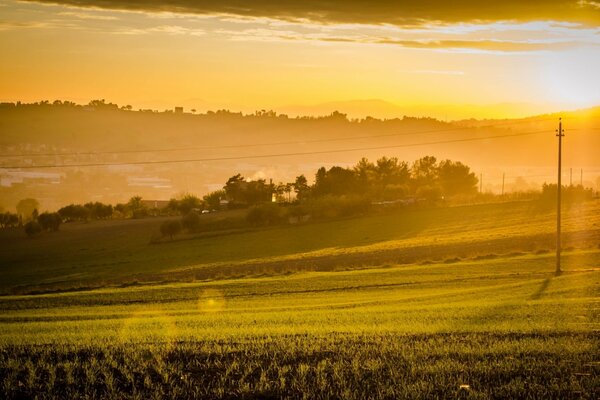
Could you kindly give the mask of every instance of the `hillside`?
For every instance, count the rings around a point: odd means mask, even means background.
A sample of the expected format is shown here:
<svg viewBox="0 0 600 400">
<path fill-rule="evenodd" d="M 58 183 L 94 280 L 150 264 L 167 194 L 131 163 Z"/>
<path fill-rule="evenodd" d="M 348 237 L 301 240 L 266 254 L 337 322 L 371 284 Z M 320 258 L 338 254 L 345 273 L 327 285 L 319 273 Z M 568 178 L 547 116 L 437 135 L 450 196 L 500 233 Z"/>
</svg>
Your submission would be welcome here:
<svg viewBox="0 0 600 400">
<path fill-rule="evenodd" d="M 517 252 L 549 252 L 554 248 L 555 213 L 540 209 L 532 201 L 414 210 L 396 210 L 363 217 L 311 223 L 299 226 L 286 226 L 219 233 L 151 244 L 152 238 L 157 236 L 161 218 L 64 224 L 59 232 L 45 234 L 33 239 L 28 239 L 21 230 L 0 230 L 0 256 L 1 292 L 10 293 L 119 285 L 124 283 L 180 280 L 187 281 L 238 276 L 270 275 L 303 271 L 334 271 L 340 269 L 369 267 L 391 263 L 453 262 L 480 257 L 498 258 Z M 593 201 L 565 211 L 563 226 L 565 248 L 596 248 L 600 242 L 600 203 Z M 553 270 L 550 262 L 547 270 Z"/>
<path fill-rule="evenodd" d="M 279 181 L 289 181 L 304 173 L 310 178 L 318 166 L 351 165 L 363 156 L 373 160 L 382 156 L 394 156 L 409 162 L 426 155 L 462 161 L 484 176 L 484 191 L 498 191 L 505 172 L 508 188 L 537 187 L 554 176 L 556 145 L 554 136 L 559 114 L 563 117 L 566 133 L 562 165 L 583 172 L 584 184 L 594 187 L 600 172 L 599 160 L 594 150 L 600 147 L 600 112 L 598 108 L 585 111 L 539 116 L 517 120 L 500 120 L 443 122 L 428 118 L 414 118 L 349 120 L 340 114 L 317 118 L 292 118 L 267 112 L 250 115 L 222 112 L 195 115 L 121 110 L 110 106 L 86 107 L 67 105 L 22 105 L 18 107 L 3 105 L 0 109 L 0 172 L 2 179 L 0 206 L 11 210 L 18 200 L 27 197 L 39 198 L 44 209 L 56 209 L 71 202 L 85 202 L 93 199 L 105 202 L 123 202 L 135 194 L 150 199 L 167 199 L 181 192 L 190 192 L 201 195 L 222 186 L 227 178 L 239 172 L 250 178 L 266 177 Z M 157 163 L 155 164 L 72 168 L 42 168 L 42 165 L 130 163 Z M 174 160 L 206 160 L 162 164 Z"/>
</svg>

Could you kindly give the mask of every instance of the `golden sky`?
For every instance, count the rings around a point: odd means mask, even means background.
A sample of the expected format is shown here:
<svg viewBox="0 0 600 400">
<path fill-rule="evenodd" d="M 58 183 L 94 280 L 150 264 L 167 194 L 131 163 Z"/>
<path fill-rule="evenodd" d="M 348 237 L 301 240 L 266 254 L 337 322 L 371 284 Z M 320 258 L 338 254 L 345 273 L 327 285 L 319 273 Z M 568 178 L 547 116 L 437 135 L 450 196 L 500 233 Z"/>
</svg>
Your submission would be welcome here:
<svg viewBox="0 0 600 400">
<path fill-rule="evenodd" d="M 510 117 L 550 111 L 588 107 L 600 104 L 600 1 L 519 1 L 489 2 L 468 0 L 446 1 L 326 1 L 236 0 L 208 1 L 172 0 L 168 2 L 137 0 L 80 0 L 28 1 L 0 0 L 0 101 L 29 101 L 64 99 L 85 103 L 96 98 L 141 108 L 170 108 L 179 105 L 200 110 L 223 108 L 248 112 L 260 109 L 274 109 L 292 114 L 319 112 L 345 104 L 376 116 L 409 113 L 451 118 L 473 117 Z"/>
</svg>

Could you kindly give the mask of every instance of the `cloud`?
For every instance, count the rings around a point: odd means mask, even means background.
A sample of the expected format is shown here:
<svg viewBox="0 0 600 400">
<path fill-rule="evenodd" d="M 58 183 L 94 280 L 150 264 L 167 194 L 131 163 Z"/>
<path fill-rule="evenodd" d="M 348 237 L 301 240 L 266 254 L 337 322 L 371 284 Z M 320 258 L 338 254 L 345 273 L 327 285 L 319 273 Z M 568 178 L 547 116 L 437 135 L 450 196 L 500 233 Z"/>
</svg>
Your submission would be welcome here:
<svg viewBox="0 0 600 400">
<path fill-rule="evenodd" d="M 269 18 L 293 21 L 310 21 L 322 23 L 387 24 L 399 26 L 419 26 L 434 23 L 446 24 L 463 23 L 486 23 L 500 21 L 526 22 L 533 21 L 554 21 L 576 23 L 591 26 L 600 26 L 600 1 L 580 0 L 510 0 L 500 1 L 462 0 L 449 1 L 445 0 L 372 0 L 368 2 L 360 0 L 307 0 L 301 1 L 279 0 L 171 0 L 167 2 L 156 0 L 24 0 L 33 2 L 95 8 L 140 11 L 155 13 L 165 12 L 210 15 L 226 15 L 257 18 Z"/>
<path fill-rule="evenodd" d="M 127 28 L 116 30 L 112 32 L 113 34 L 124 35 L 141 35 L 159 33 L 159 34 L 176 35 L 180 35 L 201 36 L 205 34 L 205 31 L 201 29 L 192 29 L 177 25 L 161 25 L 159 26 L 150 27 L 144 28 Z"/>
<path fill-rule="evenodd" d="M 568 42 L 538 42 L 516 41 L 484 40 L 397 40 L 383 39 L 376 41 L 376 43 L 385 44 L 398 45 L 404 47 L 430 49 L 470 49 L 494 52 L 525 52 L 558 50 L 576 46 L 576 43 Z"/>
<path fill-rule="evenodd" d="M 60 12 L 56 15 L 66 17 L 72 17 L 80 19 L 89 20 L 97 20 L 106 21 L 117 20 L 118 18 L 114 16 L 86 13 L 84 12 L 67 11 L 63 12 Z"/>
<path fill-rule="evenodd" d="M 468 37 L 460 39 L 402 38 L 361 33 L 337 32 L 312 32 L 308 33 L 291 30 L 256 28 L 250 28 L 239 30 L 217 30 L 213 33 L 228 36 L 231 40 L 244 41 L 284 41 L 361 44 L 374 45 L 392 45 L 406 48 L 439 50 L 463 52 L 468 51 L 477 51 L 491 53 L 515 53 L 549 51 L 561 50 L 575 47 L 585 44 L 599 46 L 600 42 L 596 41 L 587 42 L 562 38 L 556 39 L 542 39 L 536 40 L 526 39 L 520 40 L 498 39 L 477 39 Z M 432 70 L 430 71 L 421 71 L 421 73 L 458 74 L 457 72 Z"/>
</svg>

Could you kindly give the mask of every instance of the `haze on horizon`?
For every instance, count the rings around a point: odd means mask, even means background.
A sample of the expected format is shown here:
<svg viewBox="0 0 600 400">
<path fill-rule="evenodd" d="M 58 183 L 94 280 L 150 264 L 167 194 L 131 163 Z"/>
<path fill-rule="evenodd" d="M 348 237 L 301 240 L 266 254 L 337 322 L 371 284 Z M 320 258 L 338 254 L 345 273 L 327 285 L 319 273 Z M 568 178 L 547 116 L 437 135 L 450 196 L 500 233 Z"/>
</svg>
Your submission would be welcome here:
<svg viewBox="0 0 600 400">
<path fill-rule="evenodd" d="M 0 0 L 0 47 L 5 61 L 0 64 L 0 101 L 72 100 L 83 104 L 96 97 L 138 108 L 164 109 L 179 106 L 200 111 L 223 108 L 246 112 L 267 108 L 292 115 L 319 114 L 339 108 L 354 116 L 392 117 L 404 115 L 425 115 L 445 119 L 474 118 L 512 118 L 562 110 L 584 108 L 600 104 L 600 82 L 596 74 L 600 67 L 600 2 L 570 0 L 490 3 L 465 0 L 452 3 L 431 0 L 424 2 L 339 2 L 307 1 L 297 4 L 267 0 L 248 2 L 229 0 L 216 2 L 179 0 L 169 2 L 120 0 L 76 0 L 28 1 Z"/>
</svg>

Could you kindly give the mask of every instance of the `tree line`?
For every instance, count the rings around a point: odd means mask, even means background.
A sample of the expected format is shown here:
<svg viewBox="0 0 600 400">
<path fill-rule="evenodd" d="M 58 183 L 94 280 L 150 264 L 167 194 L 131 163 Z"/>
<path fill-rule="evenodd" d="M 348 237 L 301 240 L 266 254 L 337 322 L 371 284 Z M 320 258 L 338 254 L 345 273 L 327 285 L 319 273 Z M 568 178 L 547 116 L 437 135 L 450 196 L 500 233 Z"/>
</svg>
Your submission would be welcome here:
<svg viewBox="0 0 600 400">
<path fill-rule="evenodd" d="M 179 210 L 183 218 L 164 222 L 161 228 L 161 235 L 171 238 L 182 231 L 196 232 L 201 224 L 200 215 L 195 210 L 205 210 L 218 209 L 223 206 L 229 209 L 247 208 L 246 220 L 251 226 L 271 225 L 281 223 L 296 223 L 312 219 L 321 219 L 351 216 L 368 212 L 375 202 L 400 202 L 405 205 L 422 203 L 433 204 L 446 196 L 471 195 L 477 192 L 478 179 L 468 166 L 451 160 L 438 161 L 434 156 L 426 156 L 410 164 L 395 157 L 383 157 L 373 162 L 363 157 L 356 165 L 349 167 L 333 166 L 329 168 L 322 167 L 317 170 L 312 185 L 304 175 L 297 176 L 293 182 L 274 183 L 265 179 L 248 180 L 239 173 L 229 178 L 222 189 L 208 194 L 202 200 L 190 195 L 178 200 L 173 198 L 169 204 L 170 208 Z"/>
<path fill-rule="evenodd" d="M 438 161 L 434 156 L 425 156 L 411 163 L 392 157 L 382 157 L 373 162 L 363 157 L 353 166 L 320 167 L 315 173 L 311 184 L 305 175 L 299 175 L 291 182 L 275 183 L 271 180 L 261 179 L 250 180 L 238 173 L 228 178 L 222 189 L 208 193 L 201 198 L 189 193 L 169 200 L 165 207 L 159 208 L 152 207 L 139 196 L 134 196 L 126 202 L 113 205 L 96 202 L 66 205 L 54 213 L 38 214 L 39 204 L 36 199 L 23 199 L 17 205 L 17 214 L 5 213 L 0 215 L 0 227 L 25 226 L 26 233 L 31 236 L 46 231 L 58 231 L 62 222 L 86 221 L 119 218 L 142 218 L 150 216 L 180 215 L 182 219 L 166 221 L 160 228 L 163 237 L 171 237 L 185 230 L 191 233 L 198 231 L 202 224 L 201 214 L 226 209 L 247 209 L 245 219 L 247 224 L 255 226 L 302 222 L 311 219 L 323 219 L 356 215 L 368 212 L 372 206 L 379 204 L 397 204 L 401 206 L 420 205 L 433 205 L 446 199 L 458 196 L 468 197 L 477 194 L 478 179 L 468 166 L 458 161 L 446 160 Z M 582 187 L 564 187 L 566 204 L 592 198 L 593 192 Z M 539 199 L 542 204 L 550 203 L 556 196 L 556 185 L 544 184 Z"/>
</svg>

